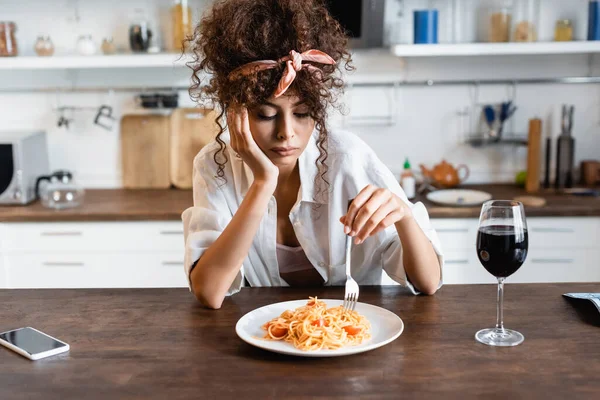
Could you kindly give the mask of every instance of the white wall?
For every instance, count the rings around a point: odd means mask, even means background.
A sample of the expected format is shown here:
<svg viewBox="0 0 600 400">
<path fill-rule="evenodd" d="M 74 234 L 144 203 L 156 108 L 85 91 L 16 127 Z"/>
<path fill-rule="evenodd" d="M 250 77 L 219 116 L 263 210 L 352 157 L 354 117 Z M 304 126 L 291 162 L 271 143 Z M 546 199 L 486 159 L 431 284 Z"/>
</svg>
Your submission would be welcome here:
<svg viewBox="0 0 600 400">
<path fill-rule="evenodd" d="M 479 114 L 475 103 L 497 102 L 506 100 L 509 87 L 499 86 L 480 87 L 477 100 L 472 86 L 452 86 L 436 87 L 402 86 L 398 88 L 350 88 L 345 99 L 349 113 L 346 117 L 334 116 L 331 123 L 356 132 L 368 142 L 391 169 L 398 174 L 407 155 L 415 168 L 419 163 L 432 164 L 443 158 L 455 163 L 467 163 L 473 172 L 469 182 L 510 181 L 525 165 L 525 149 L 507 147 L 473 148 L 463 143 L 470 115 L 472 126 Z M 135 87 L 185 85 L 190 81 L 187 69 L 148 68 L 143 70 L 17 71 L 0 71 L 0 131 L 19 129 L 44 129 L 48 131 L 51 167 L 72 169 L 81 183 L 89 187 L 120 187 L 118 128 L 108 131 L 93 125 L 94 111 L 77 111 L 72 116 L 76 121 L 68 131 L 55 125 L 58 117 L 55 107 L 71 105 L 95 107 L 106 103 L 114 106 L 117 117 L 136 109 L 133 97 L 138 92 L 58 93 L 38 93 L 19 90 L 23 88 L 65 86 Z M 160 41 L 169 39 L 164 10 L 172 2 L 165 0 L 80 1 L 70 0 L 27 0 L 2 0 L 2 20 L 15 20 L 19 27 L 18 40 L 24 55 L 32 53 L 33 43 L 38 34 L 49 34 L 62 54 L 71 53 L 78 34 L 91 33 L 96 40 L 111 34 L 119 46 L 127 47 L 127 29 L 134 7 L 142 7 L 155 27 L 161 21 Z M 510 57 L 397 59 L 378 50 L 356 53 L 357 72 L 350 78 L 351 82 L 398 80 L 455 79 L 489 79 L 555 76 L 582 76 L 600 73 L 597 57 L 582 55 Z M 575 104 L 574 135 L 576 139 L 576 159 L 600 158 L 600 85 L 554 85 L 527 85 L 517 87 L 515 102 L 519 108 L 514 117 L 514 132 L 526 134 L 528 118 L 539 117 L 544 120 L 544 130 L 547 135 L 558 136 L 561 103 Z M 587 14 L 587 1 L 541 0 L 554 5 L 542 12 L 541 39 L 551 34 L 553 20 L 564 14 L 575 15 L 583 24 Z M 367 125 L 350 123 L 362 116 L 390 116 L 395 117 L 392 125 L 374 122 Z M 388 0 L 386 7 L 387 30 L 397 22 L 397 2 Z M 210 0 L 197 0 L 194 5 L 199 9 Z M 576 30 L 578 36 L 586 30 L 579 23 Z M 179 99 L 186 99 L 184 90 Z"/>
</svg>

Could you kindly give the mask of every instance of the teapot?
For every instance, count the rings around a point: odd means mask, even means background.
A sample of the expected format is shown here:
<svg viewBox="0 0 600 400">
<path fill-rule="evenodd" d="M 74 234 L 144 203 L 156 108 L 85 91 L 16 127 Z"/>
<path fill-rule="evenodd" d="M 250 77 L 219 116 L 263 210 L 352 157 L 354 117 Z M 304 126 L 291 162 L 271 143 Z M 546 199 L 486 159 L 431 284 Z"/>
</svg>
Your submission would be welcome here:
<svg viewBox="0 0 600 400">
<path fill-rule="evenodd" d="M 83 200 L 84 194 L 84 189 L 73 181 L 73 176 L 71 172 L 64 170 L 58 170 L 48 176 L 41 176 L 37 178 L 35 189 L 36 195 L 41 199 L 42 205 L 48 208 L 60 209 L 71 208 L 80 205 Z M 48 181 L 48 183 L 42 185 L 42 181 Z"/>
<path fill-rule="evenodd" d="M 431 169 L 426 168 L 422 163 L 420 166 L 423 176 L 423 177 L 430 181 L 434 186 L 441 188 L 449 188 L 454 187 L 465 181 L 469 175 L 469 168 L 463 164 L 457 166 L 457 169 L 445 160 L 442 160 L 442 162 L 436 165 Z M 461 178 L 460 174 L 461 169 L 464 173 Z"/>
</svg>

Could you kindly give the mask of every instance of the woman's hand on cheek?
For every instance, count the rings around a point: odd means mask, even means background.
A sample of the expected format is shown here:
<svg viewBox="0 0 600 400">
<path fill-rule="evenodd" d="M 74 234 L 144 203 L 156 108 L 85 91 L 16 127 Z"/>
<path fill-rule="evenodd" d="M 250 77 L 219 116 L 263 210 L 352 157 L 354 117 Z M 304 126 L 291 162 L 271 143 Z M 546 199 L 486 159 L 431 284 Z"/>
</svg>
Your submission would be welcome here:
<svg viewBox="0 0 600 400">
<path fill-rule="evenodd" d="M 356 197 L 349 206 L 347 214 L 339 219 L 344 225 L 344 232 L 349 235 L 355 237 L 355 244 L 360 244 L 367 238 L 376 234 L 404 218 L 412 218 L 411 212 L 408 206 L 397 196 L 387 189 L 376 187 L 368 184 Z"/>
<path fill-rule="evenodd" d="M 236 109 L 230 108 L 227 112 L 227 122 L 230 135 L 230 144 L 232 148 L 249 167 L 253 173 L 255 181 L 260 181 L 273 183 L 277 181 L 279 170 L 267 156 L 258 146 L 251 133 L 247 109 L 244 107 Z"/>
</svg>

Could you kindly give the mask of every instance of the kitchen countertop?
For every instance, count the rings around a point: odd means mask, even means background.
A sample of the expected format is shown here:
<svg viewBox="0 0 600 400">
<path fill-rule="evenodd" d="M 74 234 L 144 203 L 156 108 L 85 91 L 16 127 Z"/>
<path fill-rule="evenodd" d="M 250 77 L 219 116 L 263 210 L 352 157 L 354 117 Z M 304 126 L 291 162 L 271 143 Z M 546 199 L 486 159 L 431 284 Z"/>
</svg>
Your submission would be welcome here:
<svg viewBox="0 0 600 400">
<path fill-rule="evenodd" d="M 83 206 L 72 209 L 58 211 L 44 208 L 39 202 L 26 206 L 0 206 L 0 221 L 10 222 L 63 221 L 124 221 L 157 220 L 180 220 L 182 212 L 192 204 L 192 190 L 127 190 L 123 189 L 105 190 L 96 190 L 88 189 L 86 194 Z M 550 192 L 543 192 L 537 195 L 546 198 L 547 204 L 541 207 L 526 207 L 527 217 L 546 216 L 600 216 L 600 198 L 557 194 Z M 415 201 L 423 201 L 431 218 L 479 218 L 480 207 L 445 207 L 436 205 L 419 196 Z M 512 199 L 526 194 L 524 190 L 508 184 L 489 184 L 487 185 L 469 185 L 464 188 L 488 191 L 495 199 Z"/>
<path fill-rule="evenodd" d="M 399 315 L 405 323 L 405 330 L 398 339 L 381 348 L 357 355 L 337 358 L 300 358 L 270 353 L 248 345 L 237 337 L 234 328 L 238 319 L 247 312 L 267 304 L 316 296 L 322 298 L 343 298 L 343 288 L 298 289 L 294 288 L 247 288 L 225 300 L 221 310 L 203 309 L 187 289 L 0 290 L 2 330 L 31 326 L 70 343 L 70 352 L 38 361 L 30 361 L 0 346 L 0 396 L 3 400 L 24 399 L 222 399 L 302 399 L 361 398 L 378 399 L 417 398 L 509 398 L 532 399 L 600 398 L 600 341 L 598 337 L 600 317 L 591 303 L 564 299 L 562 293 L 598 291 L 598 284 L 510 284 L 506 285 L 505 324 L 525 335 L 524 343 L 514 348 L 494 348 L 477 343 L 474 338 L 475 331 L 495 325 L 495 285 L 446 285 L 434 296 L 413 296 L 398 286 L 361 287 L 360 301 L 383 307 Z"/>
</svg>

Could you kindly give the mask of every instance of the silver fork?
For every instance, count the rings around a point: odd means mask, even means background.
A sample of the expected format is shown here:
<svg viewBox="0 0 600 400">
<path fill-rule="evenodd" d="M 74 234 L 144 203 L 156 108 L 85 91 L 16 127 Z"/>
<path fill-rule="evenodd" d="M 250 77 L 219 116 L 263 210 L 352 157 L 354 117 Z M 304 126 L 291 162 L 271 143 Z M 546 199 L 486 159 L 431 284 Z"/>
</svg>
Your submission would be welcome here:
<svg viewBox="0 0 600 400">
<path fill-rule="evenodd" d="M 349 235 L 347 235 L 346 240 L 346 274 L 347 278 L 345 286 L 345 292 L 344 301 L 343 305 L 344 311 L 354 311 L 358 299 L 359 293 L 359 287 L 356 281 L 352 278 L 351 273 L 351 254 L 352 240 L 353 238 Z"/>
</svg>

